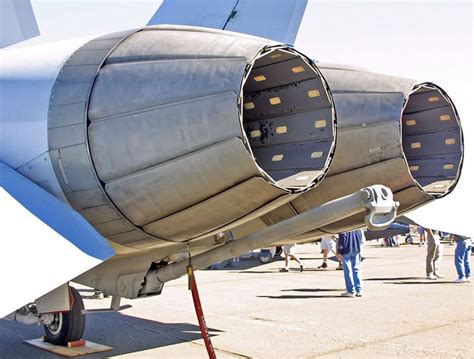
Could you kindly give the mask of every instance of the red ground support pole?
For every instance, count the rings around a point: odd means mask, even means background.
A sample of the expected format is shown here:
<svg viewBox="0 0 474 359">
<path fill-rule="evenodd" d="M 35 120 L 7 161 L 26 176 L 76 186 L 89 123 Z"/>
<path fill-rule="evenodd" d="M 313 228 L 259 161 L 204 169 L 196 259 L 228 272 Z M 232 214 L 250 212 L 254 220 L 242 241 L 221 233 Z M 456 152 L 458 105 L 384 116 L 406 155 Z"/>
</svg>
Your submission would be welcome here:
<svg viewBox="0 0 474 359">
<path fill-rule="evenodd" d="M 210 338 L 207 326 L 205 320 L 200 300 L 198 290 L 195 279 L 192 267 L 188 265 L 187 269 L 188 279 L 188 287 L 191 291 L 196 313 L 200 328 L 201 333 L 210 359 L 215 359 L 216 355 Z"/>
</svg>

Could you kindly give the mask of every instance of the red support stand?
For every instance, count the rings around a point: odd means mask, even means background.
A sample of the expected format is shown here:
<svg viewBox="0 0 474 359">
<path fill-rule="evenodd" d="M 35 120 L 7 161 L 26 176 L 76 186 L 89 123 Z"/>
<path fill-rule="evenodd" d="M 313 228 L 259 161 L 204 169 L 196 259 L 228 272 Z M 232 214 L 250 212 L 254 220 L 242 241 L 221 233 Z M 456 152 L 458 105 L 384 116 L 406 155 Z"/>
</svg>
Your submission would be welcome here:
<svg viewBox="0 0 474 359">
<path fill-rule="evenodd" d="M 201 304 L 197 287 L 193 270 L 191 266 L 187 266 L 188 282 L 188 287 L 191 291 L 196 313 L 200 328 L 201 333 L 210 359 L 215 359 L 216 355 L 210 338 L 207 326 L 205 320 Z"/>
</svg>

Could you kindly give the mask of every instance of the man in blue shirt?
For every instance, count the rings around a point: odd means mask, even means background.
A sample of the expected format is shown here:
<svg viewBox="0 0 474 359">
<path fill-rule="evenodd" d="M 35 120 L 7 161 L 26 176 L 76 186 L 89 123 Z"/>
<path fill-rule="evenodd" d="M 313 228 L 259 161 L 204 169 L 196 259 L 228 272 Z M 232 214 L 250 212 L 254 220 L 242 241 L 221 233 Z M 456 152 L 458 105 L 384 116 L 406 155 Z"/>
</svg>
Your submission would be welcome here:
<svg viewBox="0 0 474 359">
<path fill-rule="evenodd" d="M 340 296 L 347 297 L 362 297 L 362 287 L 360 269 L 360 251 L 362 238 L 362 234 L 361 230 L 354 230 L 356 231 L 347 232 L 339 234 L 338 239 L 338 251 L 342 256 L 342 260 L 346 290 L 347 291 Z"/>
</svg>

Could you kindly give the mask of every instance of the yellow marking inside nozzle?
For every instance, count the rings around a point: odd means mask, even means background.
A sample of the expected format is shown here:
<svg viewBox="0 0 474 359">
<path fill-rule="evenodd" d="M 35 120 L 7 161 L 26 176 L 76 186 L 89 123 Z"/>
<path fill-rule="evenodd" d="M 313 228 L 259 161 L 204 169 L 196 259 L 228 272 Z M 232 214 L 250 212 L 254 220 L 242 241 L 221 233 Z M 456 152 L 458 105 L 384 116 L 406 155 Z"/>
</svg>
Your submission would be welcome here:
<svg viewBox="0 0 474 359">
<path fill-rule="evenodd" d="M 248 103 L 244 103 L 244 107 L 246 110 L 250 110 L 255 108 L 255 104 L 252 102 L 246 102 Z"/>
<path fill-rule="evenodd" d="M 298 67 L 294 67 L 290 70 L 294 73 L 300 73 L 305 71 L 305 68 L 302 66 L 296 66 Z"/>
<path fill-rule="evenodd" d="M 428 98 L 428 101 L 431 102 L 435 102 L 440 101 L 440 98 L 437 96 L 432 96 Z"/>
<path fill-rule="evenodd" d="M 283 55 L 280 53 L 275 53 L 271 55 L 270 54 L 270 58 L 274 59 L 277 58 L 281 57 Z"/>
<path fill-rule="evenodd" d="M 410 171 L 417 171 L 419 170 L 419 166 L 418 165 L 414 165 L 409 167 Z"/>
<path fill-rule="evenodd" d="M 253 138 L 260 137 L 261 135 L 261 131 L 259 130 L 253 130 L 253 132 L 252 130 L 250 134 L 251 138 Z"/>
<path fill-rule="evenodd" d="M 320 95 L 320 91 L 318 90 L 310 90 L 307 92 L 309 97 L 311 98 L 315 97 L 319 97 Z"/>
<path fill-rule="evenodd" d="M 315 128 L 323 128 L 327 126 L 327 123 L 325 119 L 321 119 L 323 120 L 319 120 L 315 121 Z"/>
<path fill-rule="evenodd" d="M 267 78 L 263 75 L 257 75 L 259 76 L 254 76 L 253 79 L 257 82 L 265 81 L 266 79 Z"/>
<path fill-rule="evenodd" d="M 410 120 L 406 120 L 406 125 L 409 126 L 415 126 L 417 123 L 415 119 L 408 119 Z"/>
<path fill-rule="evenodd" d="M 445 144 L 447 145 L 451 145 L 456 144 L 456 140 L 453 138 L 449 138 L 445 140 Z"/>
<path fill-rule="evenodd" d="M 323 152 L 321 151 L 316 151 L 311 153 L 311 157 L 312 159 L 321 158 L 323 156 Z"/>
<path fill-rule="evenodd" d="M 450 163 L 446 164 L 443 166 L 444 171 L 445 170 L 450 170 L 454 168 L 454 164 Z"/>
<path fill-rule="evenodd" d="M 280 97 L 273 97 L 269 99 L 270 104 L 272 105 L 276 105 L 281 104 L 281 100 Z"/>
<path fill-rule="evenodd" d="M 413 142 L 415 143 L 411 143 L 411 147 L 412 149 L 416 149 L 421 148 L 421 143 L 419 142 Z"/>
<path fill-rule="evenodd" d="M 279 134 L 283 134 L 287 132 L 287 126 L 280 126 L 276 128 L 276 133 Z"/>
<path fill-rule="evenodd" d="M 448 114 L 444 115 L 441 115 L 440 118 L 441 121 L 447 121 L 451 120 L 451 116 Z"/>
<path fill-rule="evenodd" d="M 273 162 L 282 161 L 284 156 L 283 154 L 277 154 L 279 155 L 274 155 L 272 158 L 272 160 Z"/>
</svg>

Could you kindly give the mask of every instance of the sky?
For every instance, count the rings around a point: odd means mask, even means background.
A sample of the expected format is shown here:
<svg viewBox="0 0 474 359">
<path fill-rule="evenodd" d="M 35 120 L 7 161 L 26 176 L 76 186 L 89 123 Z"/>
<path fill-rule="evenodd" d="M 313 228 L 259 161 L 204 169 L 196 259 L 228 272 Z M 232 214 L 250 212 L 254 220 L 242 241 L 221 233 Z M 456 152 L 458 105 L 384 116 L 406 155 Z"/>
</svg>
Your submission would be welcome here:
<svg viewBox="0 0 474 359">
<path fill-rule="evenodd" d="M 473 76 L 473 3 L 469 1 L 367 1 L 309 0 L 296 42 L 295 47 L 311 57 L 324 62 L 344 63 L 369 69 L 377 72 L 436 83 L 450 95 L 458 109 L 463 127 L 466 147 L 464 167 L 460 182 L 452 195 L 415 211 L 411 217 L 427 227 L 433 227 L 432 223 L 443 226 L 443 230 L 467 234 L 473 232 L 469 227 L 471 204 L 468 197 L 473 191 L 474 175 L 473 153 L 474 131 L 472 122 L 474 85 Z M 42 36 L 31 40 L 30 43 L 58 40 L 100 33 L 112 32 L 145 25 L 160 5 L 161 0 L 67 0 L 31 0 Z"/>
</svg>

